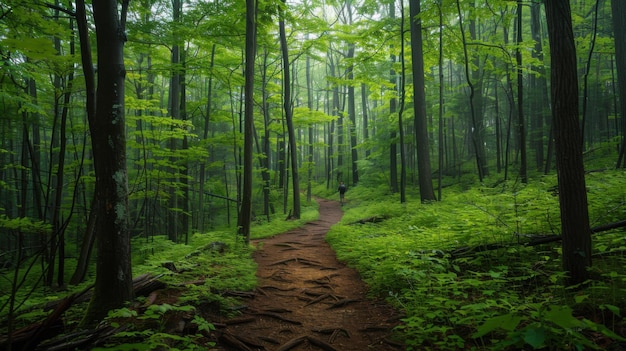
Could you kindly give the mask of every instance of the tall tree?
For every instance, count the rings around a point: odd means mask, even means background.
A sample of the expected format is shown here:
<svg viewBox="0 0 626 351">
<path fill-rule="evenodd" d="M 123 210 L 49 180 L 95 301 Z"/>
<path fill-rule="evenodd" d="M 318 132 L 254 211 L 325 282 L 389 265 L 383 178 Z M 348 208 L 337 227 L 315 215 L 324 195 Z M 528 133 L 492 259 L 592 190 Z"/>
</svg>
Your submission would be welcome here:
<svg viewBox="0 0 626 351">
<path fill-rule="evenodd" d="M 289 149 L 293 191 L 293 207 L 292 218 L 300 219 L 301 206 L 300 201 L 299 178 L 295 128 L 293 121 L 293 112 L 291 102 L 291 86 L 289 54 L 285 26 L 285 21 L 286 1 L 284 0 L 280 11 L 279 28 L 280 42 L 282 55 L 283 69 L 283 105 L 285 118 L 287 125 L 289 141 Z"/>
<path fill-rule="evenodd" d="M 615 56 L 617 72 L 617 77 L 619 93 L 619 112 L 621 116 L 622 124 L 622 145 L 617 166 L 626 167 L 626 159 L 624 156 L 626 149 L 626 21 L 623 20 L 626 16 L 626 2 L 622 0 L 611 0 L 612 15 L 614 31 L 615 49 Z"/>
<path fill-rule="evenodd" d="M 548 104 L 547 100 L 548 94 L 547 89 L 545 65 L 543 64 L 544 58 L 542 41 L 541 20 L 541 3 L 537 2 L 532 2 L 530 6 L 531 20 L 531 33 L 534 44 L 532 55 L 539 63 L 533 65 L 532 70 L 538 72 L 540 75 L 530 75 L 530 95 L 531 115 L 529 132 L 530 142 L 535 154 L 535 165 L 537 170 L 541 170 L 544 165 L 544 150 L 545 126 L 547 118 L 546 114 Z"/>
<path fill-rule="evenodd" d="M 87 120 L 90 126 L 95 124 L 96 112 L 96 99 L 95 70 L 93 66 L 92 52 L 88 32 L 88 25 L 84 0 L 76 0 L 76 22 L 79 38 L 82 68 L 85 84 L 85 105 Z M 96 198 L 97 193 L 94 193 L 91 203 L 90 210 L 76 268 L 70 280 L 70 284 L 77 284 L 83 281 L 87 272 L 96 236 L 97 218 L 100 212 L 97 207 L 99 203 Z"/>
<path fill-rule="evenodd" d="M 459 23 L 463 48 L 465 76 L 467 84 L 469 88 L 469 97 L 471 124 L 471 141 L 475 151 L 474 151 L 479 180 L 481 183 L 486 171 L 484 155 L 480 150 L 484 149 L 482 145 L 482 128 L 478 120 L 475 105 L 475 96 L 476 92 L 481 90 L 480 84 L 477 88 L 473 85 L 470 73 L 470 68 L 469 55 L 467 47 L 467 40 L 464 27 L 462 10 L 461 9 L 460 0 L 456 0 Z"/>
<path fill-rule="evenodd" d="M 239 210 L 238 221 L 239 234 L 242 235 L 246 243 L 249 243 L 252 211 L 253 150 L 254 108 L 254 67 L 256 51 L 256 0 L 246 0 L 246 28 L 245 51 L 245 61 L 244 110 L 244 145 L 243 168 L 243 181 L 241 205 Z"/>
<path fill-rule="evenodd" d="M 421 13 L 420 0 L 414 0 L 409 2 L 410 6 L 410 12 L 411 54 L 413 66 L 414 108 L 414 120 L 417 151 L 418 171 L 418 175 L 420 191 L 420 197 L 422 202 L 436 200 L 432 183 L 432 175 L 430 161 L 430 147 L 427 121 L 426 108 L 425 85 L 422 28 L 420 14 Z"/>
<path fill-rule="evenodd" d="M 96 180 L 96 197 L 99 203 L 97 207 L 99 213 L 96 234 L 97 251 L 96 274 L 93 296 L 83 320 L 83 325 L 92 325 L 99 322 L 111 310 L 120 307 L 133 296 L 130 246 L 127 170 L 126 165 L 126 145 L 124 103 L 125 65 L 124 67 L 125 21 L 129 1 L 123 1 L 120 14 L 117 0 L 101 0 L 93 3 L 93 14 L 96 28 L 98 64 L 97 105 L 95 118 L 90 124 Z"/>
<path fill-rule="evenodd" d="M 576 51 L 572 26 L 571 12 L 569 0 L 550 0 L 545 3 L 551 53 L 551 93 L 553 109 L 554 130 L 562 231 L 563 268 L 569 274 L 568 281 L 570 285 L 582 283 L 588 278 L 588 269 L 591 265 L 591 231 L 589 225 L 588 209 L 582 153 L 582 138 L 579 125 L 578 95 L 578 84 L 576 60 Z"/>
<path fill-rule="evenodd" d="M 175 120 L 179 120 L 181 116 L 181 78 L 182 74 L 181 67 L 181 52 L 180 37 L 178 33 L 181 24 L 182 0 L 172 0 L 172 12 L 173 40 L 171 52 L 171 72 L 169 88 L 169 109 L 170 117 Z M 167 214 L 167 234 L 169 239 L 174 242 L 178 242 L 179 230 L 178 222 L 179 218 L 177 209 L 179 200 L 178 197 L 178 173 L 176 165 L 179 157 L 175 154 L 178 147 L 176 138 L 172 137 L 169 141 L 170 155 L 170 162 L 172 166 L 169 170 L 172 178 L 171 185 L 168 191 L 168 204 L 169 208 Z M 172 125 L 172 129 L 176 128 Z"/>
<path fill-rule="evenodd" d="M 405 107 L 406 91 L 406 71 L 405 48 L 405 42 L 404 38 L 405 30 L 405 19 L 403 2 L 401 1 L 401 5 L 400 36 L 401 40 L 400 55 L 401 68 L 400 77 L 400 101 L 398 113 L 398 131 L 400 151 L 400 203 L 406 203 L 406 170 L 407 166 L 406 155 L 406 150 L 404 138 L 403 113 Z"/>
<path fill-rule="evenodd" d="M 522 2 L 518 0 L 517 9 L 517 13 L 516 40 L 517 44 L 516 53 L 517 75 L 517 106 L 518 120 L 517 124 L 518 128 L 519 148 L 520 152 L 520 168 L 519 173 L 522 183 L 527 183 L 527 170 L 526 147 L 526 142 L 525 121 L 523 104 L 524 100 L 523 88 L 524 86 L 521 48 L 520 47 L 522 43 L 522 20 L 523 10 Z"/>
<path fill-rule="evenodd" d="M 399 191 L 399 187 L 397 169 L 397 131 L 392 127 L 389 135 L 390 147 L 389 151 L 390 183 L 391 190 L 394 194 Z M 398 85 L 398 78 L 395 70 L 396 56 L 394 52 L 393 44 L 390 44 L 390 64 L 389 81 L 390 85 L 393 89 L 389 103 L 389 113 L 391 117 L 396 113 L 397 107 Z M 395 18 L 395 1 L 391 1 L 389 5 L 389 19 L 393 22 Z"/>
<path fill-rule="evenodd" d="M 307 165 L 307 202 L 311 202 L 312 198 L 313 165 L 314 151 L 314 134 L 313 125 L 308 126 L 308 148 L 307 152 L 308 156 Z M 311 77 L 311 59 L 310 55 L 307 55 L 306 59 L 305 76 L 306 74 L 307 106 L 309 111 L 313 111 L 313 93 Z"/>
<path fill-rule="evenodd" d="M 349 132 L 351 156 L 351 166 L 352 180 L 353 186 L 357 184 L 359 179 L 357 166 L 358 158 L 357 144 L 356 123 L 355 91 L 354 74 L 354 65 L 355 45 L 353 41 L 349 41 L 348 44 L 348 49 L 346 57 L 348 64 L 346 77 L 348 81 L 347 94 L 348 92 L 348 112 L 350 123 Z M 353 18 L 353 13 L 351 0 L 346 0 L 347 20 L 347 24 L 352 26 Z"/>
</svg>

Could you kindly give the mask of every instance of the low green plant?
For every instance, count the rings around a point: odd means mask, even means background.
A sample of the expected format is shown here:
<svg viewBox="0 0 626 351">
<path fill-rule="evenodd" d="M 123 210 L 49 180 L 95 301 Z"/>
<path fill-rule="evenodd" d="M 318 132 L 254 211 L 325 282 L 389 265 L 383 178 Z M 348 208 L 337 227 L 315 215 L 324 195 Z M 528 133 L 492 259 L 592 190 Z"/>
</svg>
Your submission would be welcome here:
<svg viewBox="0 0 626 351">
<path fill-rule="evenodd" d="M 112 311 L 108 314 L 107 321 L 112 327 L 120 329 L 109 342 L 107 346 L 93 349 L 97 350 L 157 350 L 161 349 L 174 350 L 206 350 L 206 346 L 213 346 L 213 342 L 207 342 L 204 338 L 202 331 L 209 333 L 215 329 L 214 325 L 196 313 L 196 307 L 189 305 L 173 305 L 165 303 L 148 306 L 143 313 L 139 313 L 136 309 L 124 308 Z M 181 314 L 194 316 L 185 318 L 198 329 L 196 333 L 183 334 L 170 332 L 167 325 L 169 320 L 177 320 L 176 316 Z"/>
<path fill-rule="evenodd" d="M 594 265 L 590 273 L 593 278 L 587 284 L 570 289 L 563 285 L 567 275 L 562 271 L 560 242 L 529 246 L 523 245 L 535 235 L 560 235 L 560 220 L 556 176 L 541 176 L 526 184 L 485 180 L 484 184 L 496 184 L 496 186 L 457 185 L 446 188 L 444 201 L 425 204 L 413 200 L 401 205 L 396 195 L 381 192 L 357 187 L 350 189 L 353 201 L 346 206 L 343 220 L 328 233 L 327 240 L 336 251 L 339 258 L 358 270 L 369 285 L 371 294 L 385 297 L 406 315 L 399 329 L 409 350 L 444 350 L 465 349 L 488 350 L 543 349 L 592 349 L 623 341 L 626 322 L 620 313 L 626 306 L 623 296 L 626 291 L 626 275 L 623 271 L 626 248 L 623 231 L 617 230 L 594 235 Z M 621 221 L 626 214 L 626 191 L 624 171 L 589 173 L 587 182 L 591 225 Z"/>
</svg>

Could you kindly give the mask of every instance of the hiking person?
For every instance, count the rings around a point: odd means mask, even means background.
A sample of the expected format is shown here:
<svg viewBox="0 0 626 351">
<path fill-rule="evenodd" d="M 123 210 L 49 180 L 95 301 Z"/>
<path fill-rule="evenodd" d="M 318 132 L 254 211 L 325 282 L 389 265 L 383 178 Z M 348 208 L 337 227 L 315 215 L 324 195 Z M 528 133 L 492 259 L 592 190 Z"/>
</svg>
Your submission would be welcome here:
<svg viewBox="0 0 626 351">
<path fill-rule="evenodd" d="M 344 201 L 344 197 L 345 193 L 347 190 L 347 188 L 343 181 L 341 181 L 338 188 L 340 199 L 341 204 L 343 205 Z"/>
</svg>

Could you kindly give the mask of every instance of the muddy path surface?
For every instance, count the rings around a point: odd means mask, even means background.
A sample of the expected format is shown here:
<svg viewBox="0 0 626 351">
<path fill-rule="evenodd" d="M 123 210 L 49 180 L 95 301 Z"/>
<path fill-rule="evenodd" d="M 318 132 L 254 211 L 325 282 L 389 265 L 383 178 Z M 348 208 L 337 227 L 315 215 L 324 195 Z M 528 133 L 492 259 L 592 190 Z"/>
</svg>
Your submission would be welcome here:
<svg viewBox="0 0 626 351">
<path fill-rule="evenodd" d="M 320 199 L 320 218 L 301 227 L 274 237 L 255 241 L 258 250 L 253 254 L 258 266 L 257 275 L 259 282 L 254 296 L 245 301 L 248 305 L 241 316 L 224 321 L 225 326 L 220 339 L 220 350 L 265 350 L 269 351 L 312 350 L 362 351 L 367 350 L 404 350 L 403 345 L 391 339 L 392 328 L 399 324 L 399 314 L 382 301 L 367 298 L 367 287 L 357 272 L 337 260 L 335 253 L 325 241 L 325 236 L 331 226 L 340 220 L 343 214 L 338 202 Z"/>
</svg>

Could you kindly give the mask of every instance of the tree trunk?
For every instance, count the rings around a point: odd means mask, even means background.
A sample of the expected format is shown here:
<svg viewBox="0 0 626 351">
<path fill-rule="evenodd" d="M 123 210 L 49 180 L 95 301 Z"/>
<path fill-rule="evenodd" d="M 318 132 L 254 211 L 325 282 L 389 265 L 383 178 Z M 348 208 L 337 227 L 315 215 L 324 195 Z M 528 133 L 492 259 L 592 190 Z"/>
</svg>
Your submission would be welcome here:
<svg viewBox="0 0 626 351">
<path fill-rule="evenodd" d="M 206 114 L 205 117 L 203 131 L 203 140 L 207 140 L 209 131 L 209 128 L 213 103 L 213 69 L 215 62 L 215 55 L 216 45 L 215 42 L 212 46 L 209 67 L 209 76 L 207 94 Z M 200 179 L 199 180 L 198 207 L 198 224 L 197 228 L 200 232 L 204 232 L 205 228 L 205 221 L 204 188 L 206 180 L 206 163 L 202 162 L 200 165 L 199 174 Z"/>
<path fill-rule="evenodd" d="M 535 153 L 535 165 L 537 170 L 542 170 L 545 161 L 544 140 L 545 128 L 547 116 L 545 112 L 549 106 L 547 96 L 547 85 L 545 75 L 544 60 L 541 29 L 541 3 L 537 2 L 533 2 L 530 6 L 531 14 L 531 32 L 534 45 L 534 49 L 532 55 L 540 64 L 532 66 L 532 70 L 540 73 L 539 76 L 534 75 L 530 75 L 531 97 L 531 111 L 530 142 Z"/>
<path fill-rule="evenodd" d="M 124 303 L 132 298 L 132 280 L 130 242 L 130 236 L 128 224 L 128 186 L 127 181 L 124 100 L 125 66 L 124 68 L 125 18 L 129 2 L 123 3 L 121 16 L 118 12 L 118 2 L 114 0 L 100 0 L 93 3 L 93 11 L 96 29 L 98 60 L 97 106 L 95 120 L 90 124 L 96 181 L 96 195 L 99 202 L 97 208 L 100 212 L 96 235 L 98 254 L 96 265 L 96 277 L 93 296 L 82 322 L 83 326 L 92 326 L 106 316 L 109 310 L 122 307 Z"/>
<path fill-rule="evenodd" d="M 365 83 L 361 83 L 361 108 L 363 128 L 363 140 L 367 142 L 369 139 L 369 129 L 368 102 L 367 98 L 368 94 L 367 95 L 368 88 Z M 365 150 L 365 157 L 366 159 L 370 156 L 371 150 L 370 152 L 370 147 L 367 143 Z"/>
<path fill-rule="evenodd" d="M 179 158 L 176 152 L 178 145 L 176 138 L 170 138 L 169 143 L 170 153 L 169 162 L 171 165 L 168 170 L 171 184 L 169 188 L 168 197 L 167 221 L 166 225 L 168 238 L 173 242 L 178 242 L 179 235 L 178 220 L 179 215 L 177 210 L 178 206 L 178 174 L 177 167 L 173 166 L 178 163 Z M 180 52 L 181 50 L 178 35 L 175 28 L 173 34 L 173 42 L 171 52 L 171 74 L 169 88 L 169 112 L 172 119 L 176 120 L 180 119 L 181 78 L 180 59 Z M 172 0 L 172 19 L 175 26 L 180 25 L 181 19 L 181 9 L 182 5 L 181 0 Z"/>
<path fill-rule="evenodd" d="M 389 139 L 390 143 L 389 155 L 390 179 L 390 186 L 392 193 L 397 193 L 399 190 L 397 162 L 397 133 L 394 128 L 391 128 Z M 396 71 L 393 67 L 396 62 L 396 56 L 393 52 L 393 45 L 390 45 L 390 51 L 392 52 L 390 56 L 390 64 L 391 68 L 389 72 L 390 76 L 389 80 L 390 84 L 394 89 L 389 102 L 389 115 L 393 115 L 396 113 L 397 107 L 398 84 Z M 389 16 L 391 21 L 394 21 L 395 17 L 395 2 L 391 2 L 389 5 Z"/>
<path fill-rule="evenodd" d="M 611 0 L 612 16 L 613 20 L 615 47 L 615 57 L 617 72 L 617 84 L 619 91 L 619 111 L 622 123 L 622 145 L 617 167 L 626 167 L 626 160 L 624 154 L 626 147 L 626 21 L 623 20 L 626 18 L 626 2 L 623 0 Z"/>
<path fill-rule="evenodd" d="M 479 124 L 476 116 L 475 101 L 475 92 L 480 90 L 480 85 L 477 90 L 472 82 L 469 67 L 470 69 L 469 57 L 462 13 L 460 5 L 460 0 L 456 0 L 460 29 L 464 55 L 464 65 L 466 81 L 469 87 L 469 95 L 471 130 L 470 132 L 471 136 L 471 141 L 474 148 L 474 154 L 476 162 L 479 181 L 482 182 L 485 174 L 486 168 L 484 168 L 484 161 L 482 157 L 481 149 L 481 138 L 482 128 Z"/>
<path fill-rule="evenodd" d="M 263 56 L 262 75 L 262 83 L 264 88 L 262 90 L 262 98 L 263 124 L 263 135 L 261 155 L 259 160 L 263 182 L 263 196 L 264 212 L 269 223 L 270 220 L 270 214 L 273 212 L 270 201 L 271 179 L 270 173 L 271 161 L 270 129 L 271 119 L 268 100 L 269 96 L 269 92 L 266 88 L 268 83 L 267 72 L 267 63 L 268 53 L 266 49 Z"/>
<path fill-rule="evenodd" d="M 85 84 L 86 106 L 87 119 L 90 126 L 95 125 L 96 104 L 95 71 L 93 65 L 91 51 L 91 47 L 88 35 L 88 25 L 86 15 L 84 0 L 76 0 L 76 21 L 78 32 L 80 47 L 80 55 L 83 68 L 83 72 Z M 97 222 L 97 216 L 101 211 L 96 207 L 99 203 L 96 198 L 97 194 L 94 193 L 90 208 L 89 218 L 83 238 L 77 266 L 70 280 L 70 284 L 78 284 L 83 281 L 87 271 L 95 238 L 95 234 Z"/>
<path fill-rule="evenodd" d="M 406 169 L 407 165 L 406 156 L 406 150 L 404 138 L 403 114 L 405 105 L 406 91 L 405 84 L 406 86 L 406 65 L 405 54 L 404 35 L 405 31 L 404 27 L 405 23 L 405 19 L 403 2 L 401 2 L 401 10 L 400 33 L 401 42 L 400 55 L 399 55 L 401 64 L 400 81 L 399 85 L 400 89 L 400 93 L 398 117 L 398 128 L 400 152 L 400 182 L 399 186 L 400 196 L 400 203 L 406 203 Z"/>
<path fill-rule="evenodd" d="M 285 117 L 287 125 L 289 140 L 289 149 L 291 166 L 293 193 L 293 207 L 292 218 L 300 219 L 301 212 L 299 182 L 297 155 L 296 138 L 292 114 L 291 97 L 291 91 L 290 68 L 289 58 L 284 18 L 284 9 L 280 16 L 279 24 L 280 40 L 283 64 L 283 104 Z M 286 6 L 285 0 L 283 0 L 283 5 Z"/>
<path fill-rule="evenodd" d="M 572 285 L 582 283 L 588 278 L 588 269 L 591 265 L 591 231 L 589 225 L 588 208 L 582 154 L 582 138 L 579 125 L 578 94 L 578 85 L 576 59 L 576 51 L 573 34 L 570 5 L 568 0 L 550 0 L 545 3 L 551 51 L 551 86 L 558 181 L 563 242 L 563 268 L 568 274 L 568 284 Z"/>
<path fill-rule="evenodd" d="M 413 66 L 414 108 L 414 119 L 416 140 L 419 184 L 421 201 L 424 202 L 436 200 L 432 183 L 432 174 L 430 162 L 430 145 L 429 141 L 426 108 L 425 88 L 424 65 L 424 61 L 422 43 L 422 29 L 421 20 L 419 17 L 421 11 L 420 4 L 420 0 L 409 1 L 410 7 L 410 12 L 411 54 Z"/>
<path fill-rule="evenodd" d="M 444 166 L 444 119 L 443 115 L 444 91 L 443 59 L 443 15 L 441 5 L 441 3 L 438 3 L 438 17 L 439 21 L 438 26 L 438 49 L 439 91 L 439 104 L 438 115 L 439 119 L 438 142 L 438 194 L 437 199 L 442 202 L 442 189 L 443 185 L 442 182 Z M 496 99 L 496 105 L 497 103 L 497 97 Z M 496 118 L 500 118 L 497 115 Z"/>
<path fill-rule="evenodd" d="M 314 142 L 314 136 L 313 127 L 311 124 L 308 128 L 308 146 L 307 177 L 307 189 L 306 194 L 308 203 L 312 200 L 312 196 L 313 166 L 314 168 L 313 160 L 313 156 L 314 150 L 313 146 Z M 313 111 L 313 105 L 311 73 L 311 57 L 307 55 L 306 62 L 306 72 L 307 102 L 307 106 L 309 111 Z"/>
<path fill-rule="evenodd" d="M 182 211 L 180 224 L 182 233 L 184 237 L 184 243 L 188 244 L 190 230 L 189 221 L 191 215 L 190 210 L 189 172 L 189 164 L 188 157 L 186 156 L 181 157 L 182 164 L 180 170 L 181 175 L 180 179 L 183 195 L 181 199 L 182 203 L 180 206 Z M 187 121 L 186 100 L 187 93 L 186 86 L 186 53 L 183 47 L 180 54 L 181 67 L 180 78 L 180 108 L 179 106 L 181 120 Z M 188 135 L 183 135 L 182 145 L 183 155 L 188 155 L 189 145 Z"/>
<path fill-rule="evenodd" d="M 518 2 L 517 9 L 517 39 L 516 39 L 518 46 L 516 50 L 517 78 L 517 95 L 518 99 L 517 103 L 518 119 L 518 131 L 520 155 L 520 167 L 519 174 L 522 183 L 528 183 L 527 174 L 526 140 L 525 124 L 523 104 L 523 75 L 522 58 L 520 46 L 522 45 L 522 11 L 523 7 L 521 2 Z"/>
<path fill-rule="evenodd" d="M 246 0 L 246 29 L 245 52 L 245 67 L 244 126 L 244 144 L 243 167 L 243 182 L 241 204 L 238 215 L 238 232 L 243 237 L 246 244 L 250 242 L 250 233 L 252 210 L 253 147 L 254 99 L 254 67 L 256 51 L 256 0 Z"/>
<path fill-rule="evenodd" d="M 355 92 L 354 75 L 354 62 L 355 46 L 353 42 L 348 42 L 348 51 L 346 57 L 348 64 L 346 77 L 348 81 L 347 91 L 348 95 L 348 113 L 350 122 L 349 131 L 351 158 L 351 163 L 352 185 L 356 186 L 359 180 L 358 171 L 358 156 L 357 145 L 356 122 Z M 351 0 L 346 0 L 346 6 L 348 17 L 347 19 L 348 25 L 352 25 L 353 20 L 352 17 L 352 7 Z"/>
</svg>

